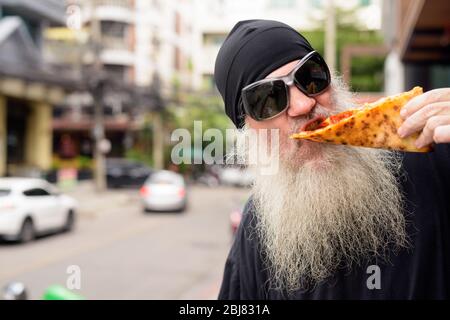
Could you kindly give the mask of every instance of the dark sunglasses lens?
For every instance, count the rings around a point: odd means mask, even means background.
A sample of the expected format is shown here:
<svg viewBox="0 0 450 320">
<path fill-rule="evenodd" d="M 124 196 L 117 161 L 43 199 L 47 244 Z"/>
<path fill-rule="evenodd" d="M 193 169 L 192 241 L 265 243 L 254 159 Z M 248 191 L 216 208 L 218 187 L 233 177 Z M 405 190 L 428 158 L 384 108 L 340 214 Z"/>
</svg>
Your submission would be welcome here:
<svg viewBox="0 0 450 320">
<path fill-rule="evenodd" d="M 246 89 L 243 93 L 243 98 L 250 116 L 257 120 L 262 120 L 267 119 L 276 115 L 283 111 L 287 105 L 287 97 L 286 86 L 282 80 L 276 80 L 264 83 L 263 83 L 252 88 Z"/>
<path fill-rule="evenodd" d="M 329 72 L 328 67 L 323 59 L 318 55 L 314 55 L 300 67 L 295 74 L 295 78 L 296 82 L 303 90 L 309 94 L 317 94 L 323 91 L 327 88 L 330 83 L 330 76 Z"/>
</svg>

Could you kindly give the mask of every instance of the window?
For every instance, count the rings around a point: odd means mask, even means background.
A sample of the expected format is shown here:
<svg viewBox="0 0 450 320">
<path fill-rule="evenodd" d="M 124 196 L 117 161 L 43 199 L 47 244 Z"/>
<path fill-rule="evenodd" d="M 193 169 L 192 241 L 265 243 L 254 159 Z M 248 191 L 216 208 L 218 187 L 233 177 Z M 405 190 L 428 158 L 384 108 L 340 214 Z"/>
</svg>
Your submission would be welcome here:
<svg viewBox="0 0 450 320">
<path fill-rule="evenodd" d="M 371 4 L 371 0 L 360 0 L 359 3 L 360 1 L 360 6 L 369 6 Z"/>
<path fill-rule="evenodd" d="M 27 196 L 31 197 L 38 196 L 50 196 L 50 193 L 47 191 L 41 188 L 32 188 L 34 189 L 30 189 L 23 192 L 24 195 Z"/>
<path fill-rule="evenodd" d="M 127 71 L 127 67 L 122 65 L 118 65 L 106 64 L 104 65 L 104 69 L 107 75 L 112 78 L 116 79 L 120 81 L 125 81 L 127 80 L 126 76 Z"/>
<path fill-rule="evenodd" d="M 311 4 L 313 8 L 319 9 L 322 8 L 323 4 L 322 5 L 322 0 L 311 0 Z"/>
<path fill-rule="evenodd" d="M 119 38 L 124 38 L 126 34 L 128 26 L 126 23 L 119 22 L 113 21 L 102 21 L 101 24 L 101 33 L 103 36 L 107 36 Z"/>
<path fill-rule="evenodd" d="M 292 8 L 295 6 L 296 2 L 296 0 L 271 0 L 269 6 L 272 8 Z"/>
<path fill-rule="evenodd" d="M 450 82 L 450 66 L 442 65 L 434 65 L 430 67 L 431 88 L 447 87 Z"/>
<path fill-rule="evenodd" d="M 207 33 L 203 35 L 203 39 L 204 45 L 210 45 L 219 46 L 224 42 L 227 35 L 228 34 L 219 34 Z"/>
<path fill-rule="evenodd" d="M 157 9 L 160 9 L 161 7 L 160 1 L 156 0 L 153 0 L 152 2 L 152 6 Z"/>
<path fill-rule="evenodd" d="M 6 189 L 0 189 L 0 197 L 9 195 L 11 191 L 12 190 Z"/>
</svg>

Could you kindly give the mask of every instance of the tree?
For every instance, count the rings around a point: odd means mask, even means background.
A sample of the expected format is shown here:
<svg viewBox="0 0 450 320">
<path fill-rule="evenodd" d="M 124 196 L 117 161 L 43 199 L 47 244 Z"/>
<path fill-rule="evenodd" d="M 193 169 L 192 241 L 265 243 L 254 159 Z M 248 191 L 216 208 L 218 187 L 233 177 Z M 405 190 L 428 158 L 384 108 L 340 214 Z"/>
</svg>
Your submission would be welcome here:
<svg viewBox="0 0 450 320">
<path fill-rule="evenodd" d="M 189 131 L 191 138 L 191 144 L 193 147 L 195 134 L 194 129 L 194 121 L 201 121 L 202 129 L 203 133 L 210 128 L 219 129 L 225 138 L 226 133 L 226 129 L 233 127 L 232 124 L 225 114 L 222 100 L 220 96 L 214 93 L 200 92 L 182 94 L 176 102 L 168 107 L 163 117 L 167 132 L 169 135 L 174 129 L 183 128 Z M 211 142 L 206 141 L 202 141 L 202 149 Z M 170 155 L 171 146 L 165 151 Z M 170 161 L 170 156 L 165 158 Z M 223 147 L 225 151 L 225 140 Z M 198 150 L 194 150 L 196 153 Z"/>
<path fill-rule="evenodd" d="M 383 41 L 379 32 L 371 30 L 365 30 L 363 26 L 359 24 L 355 16 L 358 8 L 348 9 L 336 8 L 337 36 L 336 42 L 337 56 L 337 71 L 341 73 L 340 59 L 342 48 L 350 44 L 382 45 Z M 375 92 L 383 91 L 383 74 L 384 58 L 374 57 L 357 57 L 352 60 L 352 65 L 351 74 L 352 74 L 350 86 L 354 91 Z M 323 21 L 315 20 L 316 28 L 311 31 L 300 31 L 320 54 L 324 55 L 324 34 Z"/>
</svg>

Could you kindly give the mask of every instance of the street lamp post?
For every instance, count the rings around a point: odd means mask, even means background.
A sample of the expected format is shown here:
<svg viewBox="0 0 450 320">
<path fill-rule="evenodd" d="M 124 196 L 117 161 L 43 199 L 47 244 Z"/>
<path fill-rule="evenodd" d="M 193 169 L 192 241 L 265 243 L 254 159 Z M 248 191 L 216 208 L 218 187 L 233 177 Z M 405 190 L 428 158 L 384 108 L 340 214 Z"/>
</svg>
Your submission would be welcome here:
<svg viewBox="0 0 450 320">
<path fill-rule="evenodd" d="M 335 70 L 336 66 L 336 18 L 334 0 L 328 0 L 326 6 L 326 14 L 325 47 L 325 59 L 328 65 L 331 70 Z"/>
<path fill-rule="evenodd" d="M 105 166 L 105 161 L 104 152 L 102 149 L 102 142 L 105 138 L 103 112 L 103 100 L 105 80 L 103 74 L 103 66 L 100 58 L 101 46 L 101 37 L 100 22 L 96 15 L 96 10 L 95 2 L 93 0 L 91 14 L 91 24 L 90 28 L 91 36 L 91 43 L 94 55 L 94 58 L 91 77 L 95 77 L 90 79 L 92 84 L 91 89 L 94 102 L 94 123 L 93 134 L 95 142 L 94 158 L 95 160 L 95 171 L 94 178 L 97 191 L 101 191 L 105 189 L 106 185 Z"/>
</svg>

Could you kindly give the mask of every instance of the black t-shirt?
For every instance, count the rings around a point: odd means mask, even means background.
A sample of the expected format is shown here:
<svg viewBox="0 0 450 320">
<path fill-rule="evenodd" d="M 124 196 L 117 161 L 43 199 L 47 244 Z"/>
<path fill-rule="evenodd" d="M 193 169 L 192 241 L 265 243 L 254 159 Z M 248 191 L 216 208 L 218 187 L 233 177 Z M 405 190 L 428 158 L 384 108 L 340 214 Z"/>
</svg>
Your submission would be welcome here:
<svg viewBox="0 0 450 320">
<path fill-rule="evenodd" d="M 250 199 L 245 208 L 243 218 L 227 260 L 222 284 L 218 299 L 450 299 L 450 144 L 435 145 L 435 152 L 423 154 L 417 153 L 404 153 L 402 172 L 399 178 L 402 189 L 406 197 L 405 210 L 411 213 L 407 215 L 408 224 L 407 231 L 410 238 L 411 246 L 390 257 L 390 262 L 368 261 L 360 266 L 355 266 L 350 270 L 340 269 L 329 279 L 307 291 L 300 290 L 288 296 L 285 292 L 268 288 L 268 278 L 262 262 L 257 237 L 251 231 L 255 222 L 254 208 Z M 369 289 L 367 283 L 368 278 L 374 273 L 366 268 L 374 264 L 379 266 L 379 279 L 380 289 L 375 288 Z"/>
</svg>

